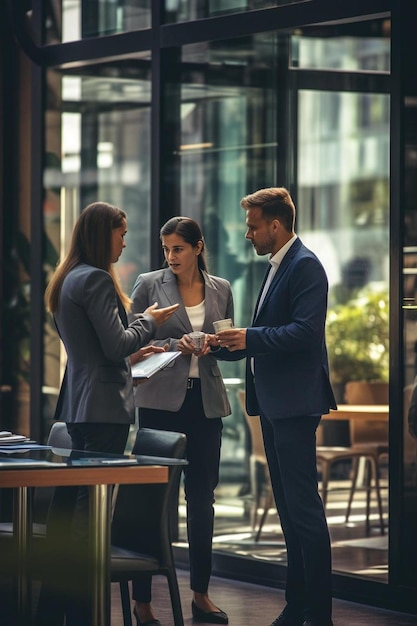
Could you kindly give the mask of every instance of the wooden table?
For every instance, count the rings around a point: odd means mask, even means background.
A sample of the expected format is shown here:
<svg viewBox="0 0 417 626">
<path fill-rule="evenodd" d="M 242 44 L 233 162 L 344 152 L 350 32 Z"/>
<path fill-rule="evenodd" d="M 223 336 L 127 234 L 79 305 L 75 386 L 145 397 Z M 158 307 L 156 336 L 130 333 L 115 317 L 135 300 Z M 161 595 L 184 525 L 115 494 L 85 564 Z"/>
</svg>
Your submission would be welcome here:
<svg viewBox="0 0 417 626">
<path fill-rule="evenodd" d="M 357 420 L 357 419 L 365 421 L 388 421 L 389 415 L 389 405 L 356 405 L 342 404 L 338 406 L 338 410 L 332 410 L 327 414 L 323 415 L 321 419 L 328 420 Z"/>
<path fill-rule="evenodd" d="M 364 405 L 342 404 L 338 406 L 338 410 L 332 410 L 327 414 L 323 415 L 321 419 L 336 421 L 347 420 L 349 423 L 349 431 L 351 444 L 367 444 L 376 435 L 376 439 L 378 443 L 383 443 L 387 436 L 387 429 L 389 417 L 389 405 L 385 404 L 373 405 Z M 362 457 L 359 462 L 358 479 L 358 483 L 363 482 L 365 470 L 365 461 Z M 364 438 L 364 429 L 366 429 L 373 434 Z M 367 424 L 374 421 L 373 425 Z M 389 444 L 387 439 L 386 445 Z M 375 424 L 379 421 L 379 425 Z"/>
<path fill-rule="evenodd" d="M 111 486 L 115 484 L 163 483 L 168 481 L 168 466 L 141 465 L 139 460 L 129 465 L 128 458 L 104 458 L 99 465 L 96 458 L 81 467 L 75 467 L 66 463 L 56 464 L 34 459 L 32 464 L 28 458 L 24 462 L 9 464 L 0 454 L 0 487 L 14 488 L 14 531 L 17 543 L 17 603 L 18 626 L 27 626 L 30 622 L 31 597 L 30 584 L 26 563 L 32 530 L 30 506 L 29 489 L 33 487 L 78 486 L 88 486 L 90 495 L 90 535 L 93 539 L 91 548 L 92 570 L 92 626 L 110 626 L 110 564 Z"/>
</svg>

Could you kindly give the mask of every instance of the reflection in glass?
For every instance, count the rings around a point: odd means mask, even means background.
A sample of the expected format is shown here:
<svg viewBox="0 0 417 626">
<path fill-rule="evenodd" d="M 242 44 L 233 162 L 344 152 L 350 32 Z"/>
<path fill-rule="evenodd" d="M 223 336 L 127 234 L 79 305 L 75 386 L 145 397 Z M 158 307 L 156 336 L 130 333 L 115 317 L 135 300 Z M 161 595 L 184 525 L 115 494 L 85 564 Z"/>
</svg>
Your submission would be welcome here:
<svg viewBox="0 0 417 626">
<path fill-rule="evenodd" d="M 137 71 L 137 76 L 132 78 L 132 68 L 126 72 L 123 62 L 111 68 L 112 77 L 106 76 L 109 66 L 100 66 L 76 73 L 60 74 L 52 70 L 47 73 L 48 108 L 45 114 L 46 146 L 44 177 L 44 221 L 45 231 L 57 258 L 65 254 L 74 225 L 81 210 L 91 202 L 101 200 L 120 206 L 128 215 L 127 246 L 122 255 L 117 268 L 125 292 L 130 293 L 137 274 L 150 266 L 150 83 L 146 75 L 146 61 Z M 48 392 L 45 402 L 45 432 L 49 432 L 48 423 L 52 420 L 65 357 L 54 327 L 47 321 L 45 328 L 45 364 L 44 385 Z M 49 274 L 54 268 L 50 264 L 47 268 Z"/>
<path fill-rule="evenodd" d="M 151 0 L 117 0 L 91 0 L 87 2 L 82 0 L 59 0 L 55 2 L 46 2 L 45 37 L 45 43 L 50 44 L 80 40 L 85 38 L 102 36 L 141 29 L 150 28 L 151 20 Z"/>
<path fill-rule="evenodd" d="M 390 23 L 389 19 L 364 21 L 361 25 L 355 25 L 354 34 L 349 24 L 340 24 L 330 27 L 326 26 L 325 31 L 327 36 L 323 37 L 323 29 L 319 27 L 309 27 L 300 29 L 300 33 L 291 37 L 291 67 L 305 69 L 323 69 L 345 71 L 352 71 L 365 70 L 377 72 L 390 72 Z M 361 31 L 363 36 L 358 36 Z"/>
<path fill-rule="evenodd" d="M 217 16 L 271 7 L 300 2 L 304 2 L 306 0 L 212 0 L 208 2 L 205 0 L 166 0 L 166 22 L 178 22 Z"/>
<path fill-rule="evenodd" d="M 417 212 L 416 208 L 417 188 L 417 137 L 415 132 L 417 116 L 417 94 L 409 65 L 407 97 L 405 101 L 405 152 L 404 235 L 403 258 L 403 328 L 404 348 L 403 378 L 404 382 L 403 449 L 404 490 L 401 496 L 403 515 L 401 534 L 404 550 L 400 565 L 402 584 L 413 586 L 417 584 L 416 562 L 416 544 L 414 537 L 417 506 L 417 440 L 410 435 L 408 427 L 408 413 L 414 422 L 416 397 L 417 369 Z"/>
<path fill-rule="evenodd" d="M 282 185 L 291 187 L 297 204 L 297 231 L 303 242 L 317 253 L 329 274 L 329 319 L 337 318 L 332 330 L 350 346 L 359 340 L 363 354 L 354 349 L 351 370 L 338 377 L 334 358 L 333 381 L 341 403 L 349 401 L 344 396 L 344 385 L 360 375 L 379 379 L 380 398 L 350 395 L 353 404 L 387 404 L 389 337 L 388 329 L 389 221 L 389 96 L 368 90 L 355 92 L 344 80 L 341 71 L 338 91 L 297 89 L 297 70 L 292 72 L 287 50 L 297 51 L 300 66 L 312 58 L 313 68 L 330 67 L 322 62 L 326 58 L 334 69 L 389 71 L 389 46 L 384 34 L 367 39 L 360 34 L 364 26 L 349 25 L 349 36 L 324 37 L 324 31 L 305 38 L 262 33 L 243 39 L 199 44 L 183 47 L 181 126 L 181 211 L 203 223 L 212 272 L 230 279 L 235 297 L 235 325 L 250 325 L 253 308 L 268 260 L 255 256 L 245 240 L 245 218 L 239 200 L 248 193 L 265 186 Z M 271 502 L 267 470 L 260 456 L 255 454 L 253 432 L 246 421 L 242 404 L 243 363 L 221 364 L 234 413 L 224 421 L 220 483 L 216 495 L 215 551 L 236 553 L 258 560 L 285 562 L 286 555 L 279 520 Z M 358 484 L 347 524 L 345 520 L 353 466 L 349 459 L 333 465 L 327 509 L 334 551 L 334 570 L 387 581 L 388 537 L 381 534 L 380 520 L 375 498 L 371 500 L 368 535 L 366 529 L 366 465 L 360 460 Z M 367 445 L 380 444 L 386 452 L 378 460 L 385 527 L 388 508 L 387 411 L 380 431 L 375 422 L 366 427 Z M 319 428 L 319 443 L 326 446 L 348 446 L 359 441 L 346 420 L 334 425 L 330 419 Z M 266 505 L 267 513 L 257 540 L 260 518 Z M 364 393 L 378 393 L 366 383 Z M 351 318 L 342 317 L 352 310 Z"/>
</svg>

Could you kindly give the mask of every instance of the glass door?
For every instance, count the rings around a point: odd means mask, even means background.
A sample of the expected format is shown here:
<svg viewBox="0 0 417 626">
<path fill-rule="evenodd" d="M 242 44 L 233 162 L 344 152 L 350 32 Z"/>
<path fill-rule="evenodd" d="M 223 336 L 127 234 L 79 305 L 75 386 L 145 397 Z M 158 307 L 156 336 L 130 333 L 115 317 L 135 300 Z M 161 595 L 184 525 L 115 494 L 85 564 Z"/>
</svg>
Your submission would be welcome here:
<svg viewBox="0 0 417 626">
<path fill-rule="evenodd" d="M 148 53 L 128 64 L 123 59 L 64 71 L 49 70 L 46 75 L 48 100 L 45 121 L 44 220 L 48 257 L 45 262 L 46 280 L 54 269 L 56 260 L 66 253 L 74 225 L 80 213 L 91 201 L 105 201 L 120 207 L 128 214 L 127 246 L 116 268 L 125 291 L 130 294 L 137 274 L 149 269 L 150 259 L 150 57 Z M 47 316 L 44 331 L 44 433 L 48 433 L 53 418 L 66 355 L 51 319 Z"/>
<path fill-rule="evenodd" d="M 298 232 L 303 242 L 317 254 L 326 269 L 329 282 L 329 305 L 327 325 L 327 339 L 331 378 L 341 412 L 363 405 L 370 405 L 352 413 L 351 419 L 323 419 L 318 431 L 319 450 L 333 456 L 326 511 L 333 544 L 333 570 L 369 576 L 387 581 L 388 547 L 388 448 L 388 411 L 382 415 L 388 404 L 389 344 L 389 96 L 385 94 L 300 89 L 297 93 L 298 127 L 297 164 Z M 348 447 L 355 453 L 362 446 L 364 455 L 358 458 L 338 460 L 340 447 Z M 359 468 L 352 504 L 348 513 L 348 500 L 353 484 L 356 464 Z M 319 477 L 323 468 L 319 462 Z M 372 474 L 374 467 L 379 476 Z M 378 498 L 382 500 L 381 511 Z"/>
<path fill-rule="evenodd" d="M 211 272 L 230 279 L 234 293 L 237 325 L 249 325 L 267 260 L 254 255 L 244 238 L 245 218 L 239 199 L 261 187 L 280 185 L 289 187 L 297 203 L 297 235 L 321 258 L 330 279 L 328 333 L 332 380 L 341 404 L 346 404 L 345 385 L 354 381 L 368 389 L 375 380 L 378 397 L 370 401 L 371 406 L 380 402 L 385 412 L 381 425 L 362 420 L 368 445 L 384 444 L 385 453 L 378 461 L 382 512 L 378 510 L 373 478 L 363 458 L 358 464 L 358 481 L 348 520 L 346 514 L 354 467 L 350 460 L 333 464 L 327 510 L 333 545 L 335 571 L 386 581 L 388 572 L 388 538 L 380 531 L 388 526 L 388 457 L 387 453 L 389 232 L 389 39 L 386 24 L 382 20 L 366 24 L 307 29 L 291 36 L 265 32 L 247 38 L 185 46 L 182 51 L 180 176 L 181 182 L 181 213 L 196 218 L 203 226 L 208 247 Z M 257 447 L 253 421 L 246 421 L 241 401 L 244 393 L 243 363 L 221 365 L 234 413 L 224 421 L 220 485 L 216 491 L 215 553 L 236 554 L 259 562 L 284 563 L 286 555 L 279 520 L 271 500 L 264 460 Z M 346 420 L 325 420 L 319 431 L 319 445 L 345 448 L 359 441 L 360 433 Z M 368 402 L 355 396 L 354 388 L 348 401 L 355 405 Z M 185 525 L 180 526 L 180 545 L 186 545 Z M 372 496 L 368 513 L 365 487 L 370 485 Z"/>
</svg>

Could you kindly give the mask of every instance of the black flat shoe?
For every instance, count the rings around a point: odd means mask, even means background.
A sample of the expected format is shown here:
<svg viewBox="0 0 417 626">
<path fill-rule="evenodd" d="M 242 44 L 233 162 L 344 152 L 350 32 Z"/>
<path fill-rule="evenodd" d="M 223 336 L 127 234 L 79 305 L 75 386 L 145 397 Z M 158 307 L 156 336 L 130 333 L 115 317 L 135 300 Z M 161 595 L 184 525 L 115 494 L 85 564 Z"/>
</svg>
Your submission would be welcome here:
<svg viewBox="0 0 417 626">
<path fill-rule="evenodd" d="M 204 623 L 223 624 L 228 624 L 228 618 L 227 614 L 223 611 L 219 609 L 218 611 L 212 611 L 206 612 L 199 608 L 193 600 L 192 603 L 192 613 L 194 620 Z"/>
<path fill-rule="evenodd" d="M 137 626 L 162 626 L 160 621 L 156 619 L 150 620 L 145 622 L 141 622 L 139 617 L 136 611 L 136 608 L 134 608 L 133 613 L 136 620 L 136 622 Z"/>
</svg>

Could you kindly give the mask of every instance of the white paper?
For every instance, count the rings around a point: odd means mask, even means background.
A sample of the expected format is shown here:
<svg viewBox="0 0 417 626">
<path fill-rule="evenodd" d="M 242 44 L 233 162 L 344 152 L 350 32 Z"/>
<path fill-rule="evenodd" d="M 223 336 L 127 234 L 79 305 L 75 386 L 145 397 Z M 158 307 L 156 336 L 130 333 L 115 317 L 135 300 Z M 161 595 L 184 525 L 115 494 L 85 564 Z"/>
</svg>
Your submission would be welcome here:
<svg viewBox="0 0 417 626">
<path fill-rule="evenodd" d="M 2 436 L 0 439 L 0 446 L 11 445 L 29 441 L 29 438 L 26 437 L 22 435 L 18 435 L 12 434 L 8 436 Z"/>
</svg>

